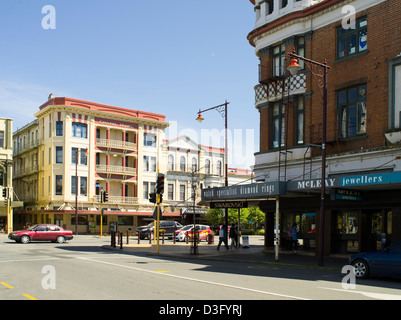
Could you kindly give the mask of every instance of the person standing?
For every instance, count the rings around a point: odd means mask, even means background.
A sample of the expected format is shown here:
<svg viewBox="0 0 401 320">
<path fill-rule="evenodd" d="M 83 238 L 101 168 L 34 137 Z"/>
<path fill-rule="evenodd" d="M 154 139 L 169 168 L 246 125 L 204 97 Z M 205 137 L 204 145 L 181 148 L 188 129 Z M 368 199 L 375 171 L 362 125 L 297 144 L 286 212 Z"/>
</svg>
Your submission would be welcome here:
<svg viewBox="0 0 401 320">
<path fill-rule="evenodd" d="M 297 235 L 297 226 L 295 222 L 289 230 L 289 235 L 291 246 L 292 253 L 296 253 L 297 249 L 298 240 Z"/>
<path fill-rule="evenodd" d="M 217 250 L 219 250 L 222 242 L 224 242 L 226 249 L 229 250 L 229 248 L 226 239 L 227 230 L 227 226 L 223 224 L 219 231 L 219 242 L 217 248 Z"/>
<path fill-rule="evenodd" d="M 237 235 L 238 237 L 236 226 L 234 223 L 231 226 L 229 233 L 229 238 L 230 236 L 231 242 L 230 249 L 234 248 L 233 247 L 237 248 Z"/>
</svg>

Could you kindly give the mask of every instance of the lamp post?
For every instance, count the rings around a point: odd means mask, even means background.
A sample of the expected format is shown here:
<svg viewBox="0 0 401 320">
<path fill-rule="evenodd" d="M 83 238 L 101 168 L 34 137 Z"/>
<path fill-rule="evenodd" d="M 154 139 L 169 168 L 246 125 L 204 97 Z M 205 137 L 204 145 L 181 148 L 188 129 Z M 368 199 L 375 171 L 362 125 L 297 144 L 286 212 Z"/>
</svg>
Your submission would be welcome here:
<svg viewBox="0 0 401 320">
<path fill-rule="evenodd" d="M 321 91 L 323 99 L 323 104 L 322 142 L 321 149 L 322 147 L 322 157 L 321 180 L 320 214 L 319 247 L 319 266 L 323 266 L 324 262 L 324 235 L 325 213 L 325 186 L 326 164 L 326 146 L 327 112 L 327 73 L 330 68 L 327 64 L 327 62 L 321 63 L 305 58 L 296 54 L 295 50 L 288 55 L 292 58 L 289 68 L 288 69 L 292 75 L 296 75 L 302 68 L 298 63 L 297 59 L 302 60 L 311 72 L 317 84 Z M 319 69 L 316 68 L 323 68 L 323 72 Z"/>
<path fill-rule="evenodd" d="M 225 185 L 227 188 L 228 184 L 228 137 L 227 139 L 228 133 L 228 121 L 227 112 L 229 101 L 228 103 L 226 99 L 225 103 L 214 107 L 202 110 L 199 110 L 198 115 L 199 116 L 195 119 L 201 124 L 204 119 L 201 114 L 208 111 L 213 110 L 215 110 L 220 113 L 220 115 L 224 118 L 225 122 Z M 226 243 L 228 243 L 228 210 L 226 207 L 224 210 L 225 214 L 226 236 Z"/>
</svg>

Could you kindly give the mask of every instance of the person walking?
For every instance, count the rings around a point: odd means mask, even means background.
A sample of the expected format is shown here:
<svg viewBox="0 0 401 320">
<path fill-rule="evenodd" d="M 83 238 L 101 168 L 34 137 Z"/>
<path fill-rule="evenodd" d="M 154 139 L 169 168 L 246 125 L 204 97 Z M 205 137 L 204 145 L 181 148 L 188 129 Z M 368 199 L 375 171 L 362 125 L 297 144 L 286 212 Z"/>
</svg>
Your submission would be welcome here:
<svg viewBox="0 0 401 320">
<path fill-rule="evenodd" d="M 219 231 L 219 242 L 217 248 L 217 250 L 219 250 L 222 242 L 224 242 L 226 249 L 229 250 L 229 248 L 226 239 L 227 230 L 227 226 L 223 224 Z"/>
<path fill-rule="evenodd" d="M 295 222 L 289 230 L 289 236 L 291 247 L 292 253 L 294 253 L 295 254 L 297 250 L 298 239 L 297 236 L 297 226 Z"/>
<path fill-rule="evenodd" d="M 229 233 L 229 238 L 230 236 L 231 242 L 230 249 L 234 248 L 233 247 L 237 248 L 237 235 L 238 237 L 236 226 L 234 223 L 231 226 Z"/>
</svg>

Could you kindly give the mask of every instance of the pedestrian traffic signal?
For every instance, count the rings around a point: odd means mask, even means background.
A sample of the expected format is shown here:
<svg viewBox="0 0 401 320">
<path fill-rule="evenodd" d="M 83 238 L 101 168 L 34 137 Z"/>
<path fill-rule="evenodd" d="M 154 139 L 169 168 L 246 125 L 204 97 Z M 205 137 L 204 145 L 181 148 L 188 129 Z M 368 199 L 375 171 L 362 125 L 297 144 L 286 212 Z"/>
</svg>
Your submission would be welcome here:
<svg viewBox="0 0 401 320">
<path fill-rule="evenodd" d="M 150 193 L 149 196 L 149 201 L 152 203 L 156 203 L 157 201 L 156 193 Z"/>
<path fill-rule="evenodd" d="M 164 192 L 164 183 L 165 175 L 161 173 L 159 173 L 157 177 L 156 184 L 156 193 L 159 194 L 163 194 Z"/>
<path fill-rule="evenodd" d="M 102 201 L 100 202 L 104 202 L 102 203 L 107 202 L 109 201 L 108 197 L 108 193 L 104 191 L 103 190 L 102 197 Z"/>
</svg>

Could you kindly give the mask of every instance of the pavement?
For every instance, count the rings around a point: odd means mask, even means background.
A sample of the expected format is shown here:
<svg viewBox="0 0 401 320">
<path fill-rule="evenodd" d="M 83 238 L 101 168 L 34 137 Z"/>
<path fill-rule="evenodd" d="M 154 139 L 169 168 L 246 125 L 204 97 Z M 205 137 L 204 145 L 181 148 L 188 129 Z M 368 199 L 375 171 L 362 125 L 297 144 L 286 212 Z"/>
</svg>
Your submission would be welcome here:
<svg viewBox="0 0 401 320">
<path fill-rule="evenodd" d="M 234 248 L 227 251 L 223 244 L 217 251 L 217 243 L 209 244 L 202 242 L 198 245 L 198 249 L 197 254 L 193 254 L 193 247 L 192 243 L 178 242 L 173 244 L 172 240 L 159 245 L 159 252 L 157 252 L 157 245 L 153 243 L 149 245 L 149 240 L 141 240 L 140 245 L 135 238 L 130 239 L 128 246 L 124 237 L 122 249 L 117 243 L 115 248 L 110 245 L 102 245 L 103 249 L 116 251 L 127 254 L 141 254 L 151 256 L 156 256 L 183 259 L 207 260 L 233 262 L 242 262 L 256 264 L 280 265 L 284 266 L 332 270 L 340 273 L 343 266 L 347 265 L 348 257 L 344 256 L 340 257 L 324 257 L 323 266 L 319 266 L 318 257 L 313 253 L 300 250 L 295 254 L 288 251 L 282 250 L 279 253 L 279 259 L 276 261 L 273 249 L 265 249 L 263 243 L 263 237 L 253 236 L 249 236 L 249 247 Z"/>
</svg>

